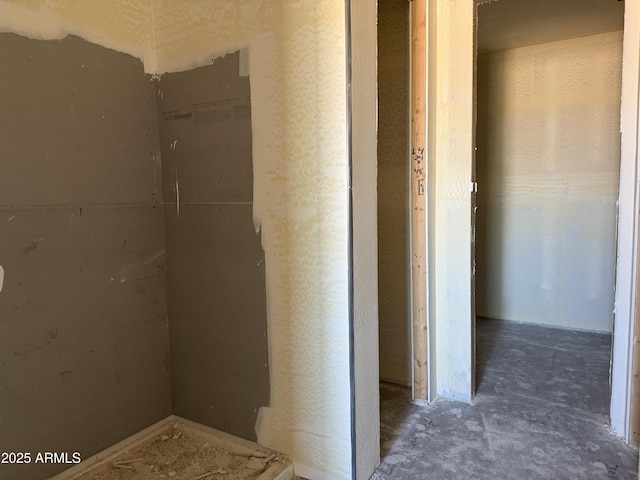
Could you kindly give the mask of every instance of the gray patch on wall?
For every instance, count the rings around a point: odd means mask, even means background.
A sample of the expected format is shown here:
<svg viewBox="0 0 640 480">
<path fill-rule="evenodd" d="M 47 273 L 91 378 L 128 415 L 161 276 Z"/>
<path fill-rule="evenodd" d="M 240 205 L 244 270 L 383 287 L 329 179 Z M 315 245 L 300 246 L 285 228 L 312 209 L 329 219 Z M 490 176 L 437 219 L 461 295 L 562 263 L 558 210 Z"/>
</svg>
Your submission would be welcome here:
<svg viewBox="0 0 640 480">
<path fill-rule="evenodd" d="M 251 115 L 249 77 L 239 75 L 239 53 L 216 59 L 214 64 L 183 72 L 164 75 L 159 82 L 159 108 L 165 208 L 168 268 L 168 303 L 172 344 L 171 353 L 174 413 L 236 435 L 255 440 L 255 424 L 258 408 L 269 403 L 269 387 L 264 252 L 252 221 L 253 181 Z"/>
<path fill-rule="evenodd" d="M 84 459 L 170 414 L 169 340 L 167 322 L 163 216 L 159 165 L 156 87 L 138 59 L 70 37 L 60 41 L 41 41 L 0 33 L 0 124 L 2 152 L 0 156 L 0 262 L 6 271 L 0 301 L 0 452 L 80 452 Z M 0 478 L 23 480 L 47 478 L 70 465 L 34 464 L 28 465 L 0 465 Z"/>
</svg>

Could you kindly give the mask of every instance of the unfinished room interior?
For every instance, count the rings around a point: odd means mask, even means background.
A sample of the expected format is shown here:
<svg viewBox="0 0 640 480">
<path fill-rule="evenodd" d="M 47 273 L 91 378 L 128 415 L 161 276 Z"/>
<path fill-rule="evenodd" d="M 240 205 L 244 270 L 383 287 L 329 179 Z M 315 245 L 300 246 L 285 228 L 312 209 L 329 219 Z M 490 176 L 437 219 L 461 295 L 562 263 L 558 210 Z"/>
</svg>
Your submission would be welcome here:
<svg viewBox="0 0 640 480">
<path fill-rule="evenodd" d="M 435 244 L 434 262 L 427 267 L 438 269 L 438 227 L 430 223 L 423 238 L 416 236 L 416 198 L 422 168 L 414 114 L 433 97 L 438 109 L 442 92 L 436 75 L 435 97 L 428 96 L 424 105 L 416 104 L 415 51 L 440 40 L 439 33 L 421 45 L 410 39 L 415 2 L 379 2 L 379 80 L 378 184 L 380 376 L 381 383 L 382 463 L 374 478 L 485 478 L 637 478 L 637 452 L 611 433 L 609 370 L 611 363 L 616 264 L 616 221 L 621 152 L 620 123 L 625 2 L 596 2 L 499 0 L 479 3 L 476 14 L 475 77 L 470 147 L 475 152 L 470 174 L 473 181 L 466 220 L 471 222 L 471 315 L 475 322 L 470 338 L 473 377 L 465 382 L 470 392 L 461 390 L 445 396 L 462 402 L 438 401 L 442 386 L 432 385 L 436 392 L 422 391 L 423 386 L 440 379 L 436 370 L 419 377 L 422 363 L 440 363 L 439 342 L 429 343 L 435 354 L 420 357 L 415 305 L 425 305 L 415 294 L 416 250 L 412 245 Z M 441 204 L 455 199 L 452 192 L 438 192 L 439 185 L 430 183 L 435 210 L 427 209 L 427 216 L 436 215 Z M 428 139 L 437 160 L 427 167 L 427 179 L 448 167 L 441 165 L 437 133 Z M 437 284 L 433 294 L 437 302 L 439 278 L 431 273 L 425 281 Z M 437 308 L 431 330 L 450 327 L 439 323 Z"/>
<path fill-rule="evenodd" d="M 0 0 L 0 480 L 287 479 L 637 478 L 640 435 L 640 349 L 636 349 L 640 138 L 640 0 L 188 0 Z"/>
</svg>

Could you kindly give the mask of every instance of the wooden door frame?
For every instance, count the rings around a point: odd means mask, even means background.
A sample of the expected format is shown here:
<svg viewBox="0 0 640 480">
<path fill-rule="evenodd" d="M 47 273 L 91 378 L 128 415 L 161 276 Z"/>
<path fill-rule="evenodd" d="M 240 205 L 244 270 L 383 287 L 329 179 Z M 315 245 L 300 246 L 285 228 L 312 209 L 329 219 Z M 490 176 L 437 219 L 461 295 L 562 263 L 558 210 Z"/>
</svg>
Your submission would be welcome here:
<svg viewBox="0 0 640 480">
<path fill-rule="evenodd" d="M 428 259 L 427 230 L 428 192 L 427 183 L 428 175 L 427 130 L 427 18 L 427 0 L 412 0 L 410 9 L 411 41 L 411 104 L 410 108 L 411 116 L 411 175 L 410 189 L 411 195 L 411 261 L 412 349 L 412 402 L 425 404 L 428 400 L 428 374 L 429 370 L 427 318 L 428 306 Z"/>
<path fill-rule="evenodd" d="M 623 49 L 621 124 L 621 154 L 618 215 L 616 277 L 613 348 L 611 367 L 611 387 L 610 428 L 612 432 L 623 437 L 629 442 L 638 442 L 638 435 L 634 433 L 632 426 L 632 417 L 637 419 L 640 408 L 640 386 L 633 376 L 633 357 L 639 355 L 639 351 L 634 351 L 634 338 L 637 334 L 636 325 L 637 299 L 636 294 L 638 270 L 638 229 L 640 225 L 638 211 L 640 204 L 638 197 L 638 187 L 640 164 L 640 2 L 625 2 L 625 15 Z"/>
</svg>

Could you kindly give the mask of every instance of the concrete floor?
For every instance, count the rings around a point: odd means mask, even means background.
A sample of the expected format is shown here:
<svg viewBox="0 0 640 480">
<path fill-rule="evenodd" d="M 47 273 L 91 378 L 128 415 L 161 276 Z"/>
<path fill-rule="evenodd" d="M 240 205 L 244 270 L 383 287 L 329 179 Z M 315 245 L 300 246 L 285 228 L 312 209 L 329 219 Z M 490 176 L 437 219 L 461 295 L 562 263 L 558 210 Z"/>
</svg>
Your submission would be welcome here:
<svg viewBox="0 0 640 480">
<path fill-rule="evenodd" d="M 381 426 L 382 462 L 372 479 L 437 479 L 555 479 L 637 479 L 638 451 L 608 433 L 608 376 L 611 336 L 490 320 L 479 319 L 477 332 L 477 395 L 472 405 L 444 400 L 427 407 L 411 405 L 409 389 L 388 384 L 381 384 Z"/>
</svg>

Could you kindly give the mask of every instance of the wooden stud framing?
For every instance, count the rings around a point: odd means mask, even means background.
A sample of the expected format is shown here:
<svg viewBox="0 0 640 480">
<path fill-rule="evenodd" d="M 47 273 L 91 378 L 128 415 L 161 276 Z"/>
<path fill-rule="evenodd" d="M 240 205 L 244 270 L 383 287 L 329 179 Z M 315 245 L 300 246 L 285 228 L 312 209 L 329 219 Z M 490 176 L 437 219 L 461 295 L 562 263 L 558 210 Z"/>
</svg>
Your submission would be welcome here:
<svg viewBox="0 0 640 480">
<path fill-rule="evenodd" d="M 412 93 L 411 106 L 411 198 L 412 292 L 413 370 L 413 400 L 426 401 L 428 389 L 427 322 L 426 324 L 427 299 L 426 203 L 427 193 L 426 119 L 427 95 L 426 83 L 427 79 L 426 58 L 426 16 L 427 0 L 411 0 L 411 33 L 412 37 L 411 54 L 411 89 Z"/>
</svg>

